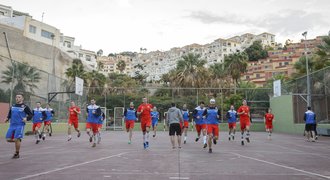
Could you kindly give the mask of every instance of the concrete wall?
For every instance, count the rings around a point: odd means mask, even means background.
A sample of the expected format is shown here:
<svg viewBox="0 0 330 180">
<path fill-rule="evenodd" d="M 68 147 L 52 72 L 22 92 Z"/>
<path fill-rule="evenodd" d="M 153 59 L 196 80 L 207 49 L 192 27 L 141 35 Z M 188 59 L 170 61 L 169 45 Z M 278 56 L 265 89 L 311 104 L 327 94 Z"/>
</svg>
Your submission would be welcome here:
<svg viewBox="0 0 330 180">
<path fill-rule="evenodd" d="M 303 134 L 305 124 L 295 124 L 293 118 L 294 120 L 293 113 L 293 97 L 290 95 L 284 95 L 282 96 L 270 99 L 270 106 L 275 117 L 274 128 L 274 132 L 279 132 L 295 134 Z M 330 124 L 318 124 L 319 129 L 320 128 L 329 128 L 330 130 Z"/>
</svg>

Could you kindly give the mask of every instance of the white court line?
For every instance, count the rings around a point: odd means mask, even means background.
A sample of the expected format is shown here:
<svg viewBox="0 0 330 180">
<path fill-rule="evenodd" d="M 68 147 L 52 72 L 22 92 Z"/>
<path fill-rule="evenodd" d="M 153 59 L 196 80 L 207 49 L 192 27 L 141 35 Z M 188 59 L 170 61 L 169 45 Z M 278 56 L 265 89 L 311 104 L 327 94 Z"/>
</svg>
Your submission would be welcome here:
<svg viewBox="0 0 330 180">
<path fill-rule="evenodd" d="M 264 160 L 259 159 L 247 156 L 242 155 L 235 153 L 231 153 L 240 157 L 242 157 L 248 159 L 249 159 L 261 162 L 272 165 L 288 169 L 301 172 L 307 174 L 320 177 L 328 179 L 330 179 L 330 176 L 327 176 L 311 172 L 299 169 L 292 167 L 279 164 L 271 162 Z"/>
<path fill-rule="evenodd" d="M 127 152 L 123 152 L 125 153 L 121 153 L 114 155 L 101 158 L 89 161 L 88 161 L 81 163 L 73 165 L 67 166 L 44 172 L 31 175 L 29 175 L 15 179 L 16 180 L 21 180 L 35 177 L 51 173 L 64 170 L 67 169 L 79 166 L 100 161 L 107 159 L 114 158 L 112 157 L 116 157 L 129 153 Z"/>
</svg>

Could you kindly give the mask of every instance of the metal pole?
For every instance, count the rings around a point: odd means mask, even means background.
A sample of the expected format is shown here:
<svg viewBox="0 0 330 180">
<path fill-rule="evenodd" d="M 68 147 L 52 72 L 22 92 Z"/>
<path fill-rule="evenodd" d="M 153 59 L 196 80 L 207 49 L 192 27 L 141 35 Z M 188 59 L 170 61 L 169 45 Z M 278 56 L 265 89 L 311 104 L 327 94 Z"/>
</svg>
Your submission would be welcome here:
<svg viewBox="0 0 330 180">
<path fill-rule="evenodd" d="M 311 106 L 311 99 L 310 84 L 309 69 L 308 61 L 307 50 L 306 39 L 307 41 L 307 31 L 302 34 L 303 35 L 305 39 L 304 44 L 305 52 L 306 68 L 306 73 L 307 89 L 307 106 Z"/>
<path fill-rule="evenodd" d="M 14 104 L 12 103 L 13 99 L 12 101 L 13 95 L 13 88 L 14 82 L 15 68 L 16 66 L 14 64 L 11 53 L 8 40 L 6 32 L 3 32 L 5 39 L 8 52 L 10 60 L 11 60 L 12 66 L 12 72 L 11 83 L 10 98 L 10 105 Z"/>
</svg>

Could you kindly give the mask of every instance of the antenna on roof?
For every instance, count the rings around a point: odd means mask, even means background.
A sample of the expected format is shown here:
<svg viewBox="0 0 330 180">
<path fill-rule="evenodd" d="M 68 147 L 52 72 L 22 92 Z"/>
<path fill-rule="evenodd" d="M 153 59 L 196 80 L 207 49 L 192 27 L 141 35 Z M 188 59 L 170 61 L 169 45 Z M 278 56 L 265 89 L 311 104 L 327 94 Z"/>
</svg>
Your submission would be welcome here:
<svg viewBox="0 0 330 180">
<path fill-rule="evenodd" d="M 42 16 L 42 23 L 43 21 L 44 15 L 45 13 L 43 11 Z"/>
</svg>

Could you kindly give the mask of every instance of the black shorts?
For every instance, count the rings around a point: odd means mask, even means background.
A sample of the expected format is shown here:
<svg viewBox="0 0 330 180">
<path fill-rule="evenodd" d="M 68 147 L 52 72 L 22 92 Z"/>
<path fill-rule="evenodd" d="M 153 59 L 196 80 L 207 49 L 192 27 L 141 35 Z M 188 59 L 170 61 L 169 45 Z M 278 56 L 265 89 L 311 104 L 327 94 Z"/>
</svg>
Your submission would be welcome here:
<svg viewBox="0 0 330 180">
<path fill-rule="evenodd" d="M 305 131 L 315 131 L 316 129 L 316 124 L 306 124 L 305 127 Z"/>
<path fill-rule="evenodd" d="M 169 135 L 172 136 L 176 134 L 178 137 L 180 135 L 181 137 L 181 128 L 179 123 L 172 123 L 174 124 L 170 124 L 169 131 Z"/>
</svg>

